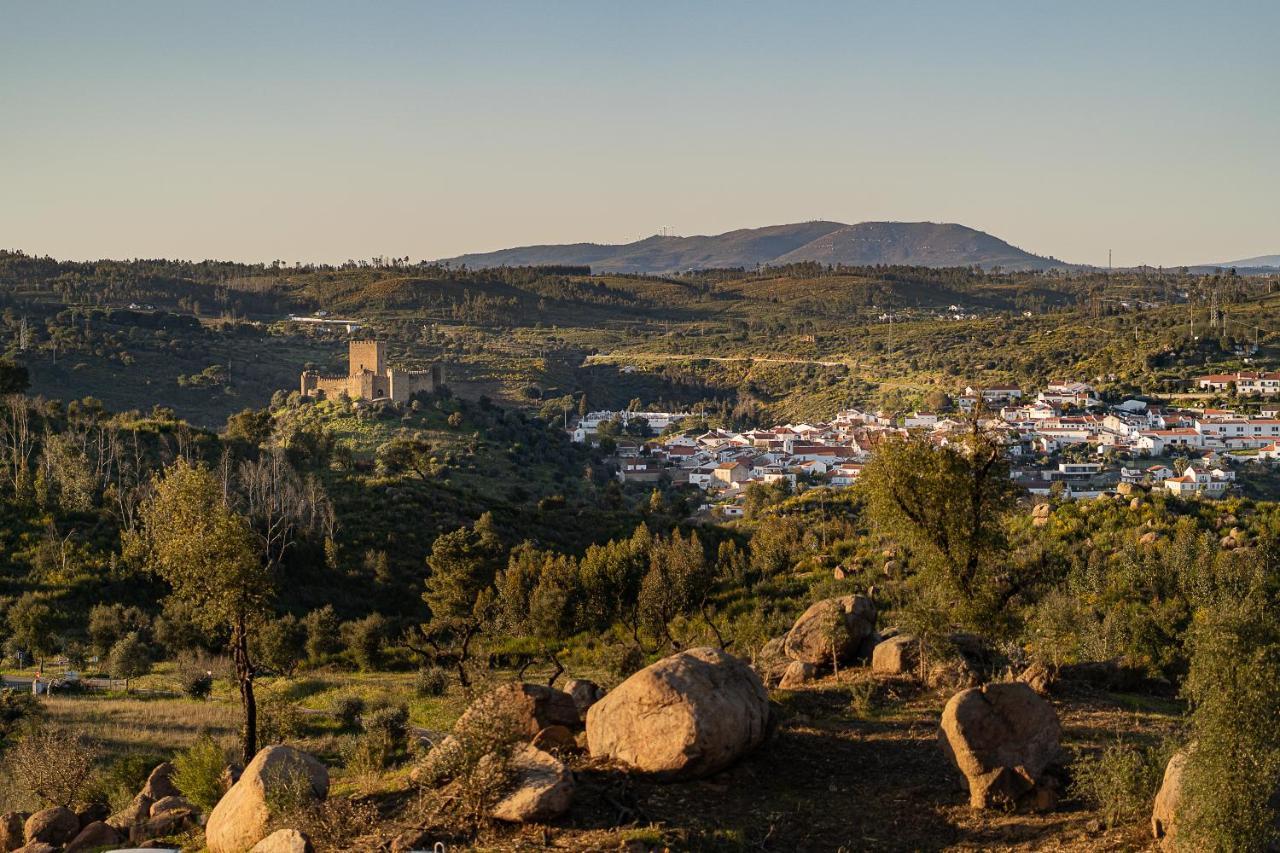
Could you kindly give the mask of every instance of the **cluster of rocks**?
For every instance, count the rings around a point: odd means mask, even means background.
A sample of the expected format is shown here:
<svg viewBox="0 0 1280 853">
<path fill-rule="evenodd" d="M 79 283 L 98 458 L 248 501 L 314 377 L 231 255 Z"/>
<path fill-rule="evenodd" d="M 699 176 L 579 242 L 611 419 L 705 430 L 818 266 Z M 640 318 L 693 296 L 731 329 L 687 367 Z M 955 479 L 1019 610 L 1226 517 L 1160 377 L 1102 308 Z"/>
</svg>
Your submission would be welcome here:
<svg viewBox="0 0 1280 853">
<path fill-rule="evenodd" d="M 755 670 L 766 684 L 784 689 L 794 689 L 833 668 L 869 658 L 876 643 L 881 639 L 875 632 L 876 607 L 868 596 L 850 595 L 820 600 L 806 609 L 783 637 L 776 638 L 765 644 L 755 661 Z"/>
<path fill-rule="evenodd" d="M 475 700 L 455 725 L 453 732 L 440 740 L 410 776 L 418 784 L 448 784 L 464 766 L 468 740 L 479 727 L 508 726 L 520 741 L 508 761 L 505 791 L 489 811 L 492 818 L 511 823 L 545 822 L 564 815 L 572 806 L 578 783 L 564 759 L 583 752 L 661 781 L 693 779 L 720 771 L 760 744 L 766 736 L 769 717 L 768 693 L 757 674 L 744 662 L 716 648 L 692 648 L 643 668 L 607 694 L 591 681 L 570 680 L 563 691 L 541 685 L 517 683 L 502 686 Z M 491 754 L 474 761 L 470 772 L 485 774 Z"/>
<path fill-rule="evenodd" d="M 178 791 L 172 782 L 173 766 L 166 762 L 154 768 L 140 791 L 126 808 L 115 814 L 108 814 L 104 806 L 92 806 L 79 812 L 63 807 L 48 808 L 30 815 L 11 813 L 0 816 L 0 851 L 19 851 L 23 853 L 74 853 L 127 842 L 136 845 L 186 832 L 198 827 L 201 821 L 199 810 Z"/>
<path fill-rule="evenodd" d="M 137 847 L 155 847 L 156 840 L 179 836 L 204 827 L 206 850 L 218 853 L 312 853 L 312 844 L 301 832 L 291 829 L 268 831 L 280 818 L 272 812 L 275 794 L 300 775 L 308 780 L 312 793 L 321 800 L 328 792 L 328 773 L 321 763 L 307 754 L 285 746 L 271 746 L 261 751 L 241 774 L 232 766 L 223 776 L 226 791 L 207 818 L 173 785 L 173 766 L 166 762 L 156 767 L 128 806 L 115 814 L 107 814 L 105 807 L 95 806 L 78 813 L 63 807 L 48 808 L 30 815 L 13 813 L 0 815 L 0 853 L 74 853 L 97 850 L 127 843 Z"/>
</svg>

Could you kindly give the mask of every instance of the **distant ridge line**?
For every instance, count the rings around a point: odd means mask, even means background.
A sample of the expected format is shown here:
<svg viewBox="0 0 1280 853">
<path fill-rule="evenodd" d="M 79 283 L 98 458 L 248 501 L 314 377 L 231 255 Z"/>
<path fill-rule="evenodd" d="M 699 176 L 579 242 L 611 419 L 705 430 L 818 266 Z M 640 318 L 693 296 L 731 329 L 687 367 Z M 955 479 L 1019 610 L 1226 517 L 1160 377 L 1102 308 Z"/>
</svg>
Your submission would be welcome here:
<svg viewBox="0 0 1280 853">
<path fill-rule="evenodd" d="M 1055 258 L 1033 254 L 985 232 L 955 223 L 909 222 L 865 222 L 851 225 L 830 221 L 814 221 L 735 230 L 721 234 L 683 237 L 656 235 L 625 244 L 576 243 L 523 246 L 440 259 L 442 263 L 478 268 L 505 266 L 572 265 L 591 267 L 594 272 L 666 274 L 717 267 L 749 267 L 807 262 L 849 266 L 900 265 L 936 267 L 973 266 L 1021 271 L 1077 268 Z"/>
</svg>

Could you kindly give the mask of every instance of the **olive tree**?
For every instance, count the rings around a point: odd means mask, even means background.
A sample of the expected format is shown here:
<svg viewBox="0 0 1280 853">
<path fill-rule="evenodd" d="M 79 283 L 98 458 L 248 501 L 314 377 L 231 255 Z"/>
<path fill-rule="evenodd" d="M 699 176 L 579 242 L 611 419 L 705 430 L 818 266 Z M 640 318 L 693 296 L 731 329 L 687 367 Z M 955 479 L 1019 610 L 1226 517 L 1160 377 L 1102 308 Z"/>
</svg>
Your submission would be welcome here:
<svg viewBox="0 0 1280 853">
<path fill-rule="evenodd" d="M 125 551 L 171 585 L 172 596 L 190 605 L 192 615 L 208 629 L 228 631 L 243 710 L 242 753 L 246 765 L 256 753 L 257 710 L 254 694 L 255 670 L 248 643 L 256 621 L 266 613 L 273 590 L 272 574 L 262 557 L 247 519 L 230 508 L 221 481 L 206 468 L 181 459 L 164 472 L 141 512 L 138 532 L 126 534 Z"/>
</svg>

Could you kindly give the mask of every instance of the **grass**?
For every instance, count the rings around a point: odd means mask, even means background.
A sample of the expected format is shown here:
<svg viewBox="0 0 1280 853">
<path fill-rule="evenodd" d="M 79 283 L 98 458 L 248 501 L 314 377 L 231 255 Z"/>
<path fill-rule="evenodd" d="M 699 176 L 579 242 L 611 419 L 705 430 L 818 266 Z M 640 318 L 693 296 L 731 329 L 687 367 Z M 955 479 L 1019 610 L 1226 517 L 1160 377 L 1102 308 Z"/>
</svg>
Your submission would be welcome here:
<svg viewBox="0 0 1280 853">
<path fill-rule="evenodd" d="M 184 698 L 142 698 L 135 696 L 86 694 L 77 696 L 59 695 L 43 698 L 42 703 L 48 724 L 81 732 L 102 745 L 108 755 L 120 755 L 140 751 L 167 753 L 188 747 L 204 733 L 218 740 L 234 738 L 239 728 L 240 707 L 229 702 L 215 699 L 201 701 Z"/>
</svg>

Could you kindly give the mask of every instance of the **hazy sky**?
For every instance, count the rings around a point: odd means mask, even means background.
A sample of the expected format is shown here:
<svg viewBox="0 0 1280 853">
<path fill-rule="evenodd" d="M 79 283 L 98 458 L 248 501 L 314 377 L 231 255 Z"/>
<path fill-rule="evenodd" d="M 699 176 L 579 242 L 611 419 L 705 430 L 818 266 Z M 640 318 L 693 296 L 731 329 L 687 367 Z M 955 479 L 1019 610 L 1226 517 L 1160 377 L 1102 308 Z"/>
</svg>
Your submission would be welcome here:
<svg viewBox="0 0 1280 853">
<path fill-rule="evenodd" d="M 983 229 L 1026 249 L 1083 263 L 1146 263 L 1176 265 L 1280 252 L 1280 3 L 1130 2 L 608 2 L 413 3 L 157 2 L 65 3 L 0 0 L 0 246 L 66 258 L 161 257 L 336 261 L 380 255 L 432 258 L 530 243 L 631 240 L 669 226 L 682 235 L 810 219 L 955 221 Z"/>
</svg>

